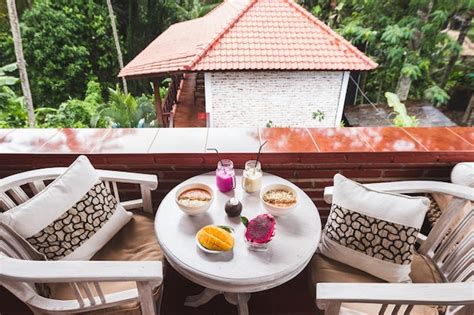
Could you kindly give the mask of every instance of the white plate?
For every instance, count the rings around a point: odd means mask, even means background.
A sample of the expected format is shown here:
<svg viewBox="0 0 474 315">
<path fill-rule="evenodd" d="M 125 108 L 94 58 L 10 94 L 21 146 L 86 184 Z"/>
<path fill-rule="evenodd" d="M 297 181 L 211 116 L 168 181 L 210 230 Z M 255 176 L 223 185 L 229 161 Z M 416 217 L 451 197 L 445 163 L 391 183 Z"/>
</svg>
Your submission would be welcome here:
<svg viewBox="0 0 474 315">
<path fill-rule="evenodd" d="M 234 249 L 232 249 L 228 251 L 222 251 L 212 250 L 208 249 L 201 245 L 198 239 L 198 233 L 196 233 L 195 240 L 196 244 L 198 247 L 200 249 L 205 252 L 210 254 L 214 254 L 227 253 L 232 251 Z M 234 233 L 231 233 L 232 237 L 234 237 L 233 234 Z"/>
</svg>

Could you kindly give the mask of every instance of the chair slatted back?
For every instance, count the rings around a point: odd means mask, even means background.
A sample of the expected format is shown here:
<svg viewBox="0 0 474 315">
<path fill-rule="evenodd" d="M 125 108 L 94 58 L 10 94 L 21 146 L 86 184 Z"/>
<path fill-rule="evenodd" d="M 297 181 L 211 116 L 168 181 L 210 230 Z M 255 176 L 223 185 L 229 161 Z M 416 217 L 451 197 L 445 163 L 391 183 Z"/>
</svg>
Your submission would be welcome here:
<svg viewBox="0 0 474 315">
<path fill-rule="evenodd" d="M 453 197 L 449 201 L 445 209 L 426 239 L 419 248 L 419 252 L 431 258 L 445 278 L 449 282 L 463 282 L 468 281 L 472 278 L 474 271 L 474 211 L 472 202 L 461 198 Z"/>
<path fill-rule="evenodd" d="M 53 180 L 62 173 L 65 168 L 53 168 L 51 172 L 47 172 L 48 169 L 38 170 L 17 174 L 0 180 L 0 212 L 4 212 L 13 208 L 25 202 L 40 192 Z M 123 182 L 101 178 L 108 189 L 118 202 L 120 202 L 125 209 L 143 208 L 146 211 L 152 213 L 152 202 L 149 188 L 145 185 L 141 184 L 140 189 L 141 198 L 122 201 L 120 194 L 120 190 L 118 186 L 118 182 Z"/>
</svg>

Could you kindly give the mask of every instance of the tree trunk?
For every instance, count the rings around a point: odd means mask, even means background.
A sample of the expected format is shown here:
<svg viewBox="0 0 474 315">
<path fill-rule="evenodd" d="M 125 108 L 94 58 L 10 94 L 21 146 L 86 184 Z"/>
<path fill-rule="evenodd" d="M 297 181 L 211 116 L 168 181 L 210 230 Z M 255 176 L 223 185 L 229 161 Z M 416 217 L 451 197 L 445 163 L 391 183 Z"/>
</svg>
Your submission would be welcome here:
<svg viewBox="0 0 474 315">
<path fill-rule="evenodd" d="M 165 127 L 164 123 L 163 110 L 161 98 L 159 88 L 159 83 L 158 79 L 153 79 L 153 84 L 154 94 L 156 109 L 156 116 L 157 124 L 161 127 Z"/>
<path fill-rule="evenodd" d="M 462 47 L 465 39 L 470 28 L 470 27 L 474 13 L 474 12 L 470 11 L 463 22 L 461 26 L 459 35 L 457 39 L 457 43 Z M 448 64 L 446 68 L 445 74 L 441 83 L 441 87 L 444 88 L 446 85 L 448 81 L 450 75 L 454 68 L 456 62 L 459 57 L 460 53 L 461 52 L 455 52 L 451 57 Z"/>
<path fill-rule="evenodd" d="M 365 89 L 367 78 L 368 73 L 367 71 L 363 71 L 361 77 L 361 82 L 359 86 L 360 86 L 361 91 L 360 100 L 360 104 L 365 104 L 363 103 L 367 101 L 364 99 Z"/>
<path fill-rule="evenodd" d="M 24 97 L 25 103 L 27 108 L 29 124 L 30 127 L 35 127 L 35 118 L 33 102 L 26 67 L 23 51 L 21 35 L 18 16 L 16 8 L 15 0 L 7 0 L 7 5 L 11 29 L 12 34 L 14 43 L 14 47 L 19 73 L 22 90 Z"/>
<path fill-rule="evenodd" d="M 422 25 L 426 24 L 431 13 L 433 6 L 433 1 L 430 1 L 427 6 L 426 10 L 418 9 L 417 14 L 421 21 L 418 25 L 418 27 L 415 31 L 414 37 L 412 40 L 412 44 L 413 50 L 417 52 L 418 56 L 420 52 L 423 35 L 421 29 Z M 397 83 L 396 94 L 399 97 L 400 101 L 406 101 L 408 97 L 412 81 L 410 77 L 406 75 L 401 74 Z"/>
<path fill-rule="evenodd" d="M 400 101 L 406 101 L 408 97 L 411 85 L 412 80 L 409 76 L 405 75 L 401 75 L 398 81 L 396 91 L 396 95 L 399 97 Z"/>
<path fill-rule="evenodd" d="M 112 5 L 111 0 L 107 0 L 107 5 L 111 22 L 114 40 L 117 52 L 117 56 L 120 69 L 124 67 L 123 61 L 123 57 L 120 45 L 116 24 L 116 20 Z M 126 96 L 128 93 L 127 83 L 126 78 L 122 77 L 123 89 Z"/>
</svg>

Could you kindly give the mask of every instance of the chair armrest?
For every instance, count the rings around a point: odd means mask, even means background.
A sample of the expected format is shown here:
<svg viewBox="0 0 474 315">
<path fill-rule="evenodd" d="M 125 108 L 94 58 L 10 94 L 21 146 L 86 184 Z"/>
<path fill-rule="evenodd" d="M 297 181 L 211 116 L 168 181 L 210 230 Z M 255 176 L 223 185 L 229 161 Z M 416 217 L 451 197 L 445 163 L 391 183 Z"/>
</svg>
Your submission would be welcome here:
<svg viewBox="0 0 474 315">
<path fill-rule="evenodd" d="M 15 186 L 24 184 L 26 182 L 30 182 L 38 180 L 49 180 L 54 179 L 63 173 L 68 168 L 62 167 L 56 167 L 52 168 L 46 168 L 29 171 L 9 176 L 0 180 L 0 186 Z M 109 181 L 113 181 L 127 183 L 138 184 L 146 186 L 152 190 L 156 189 L 158 185 L 157 175 L 128 172 L 101 170 L 98 169 L 99 177 L 104 180 Z"/>
<path fill-rule="evenodd" d="M 470 282 L 459 283 L 419 284 L 395 283 L 385 283 L 381 284 L 367 283 L 321 283 L 317 284 L 316 293 L 318 307 L 325 309 L 328 303 L 343 303 L 345 302 L 352 303 L 404 304 L 429 305 L 435 304 L 448 305 L 462 305 L 474 303 L 474 283 Z"/>
<path fill-rule="evenodd" d="M 0 279 L 30 282 L 48 283 L 63 282 L 102 281 L 155 281 L 161 283 L 163 277 L 162 266 L 162 262 L 158 261 L 28 261 L 15 259 L 0 255 Z"/>
<path fill-rule="evenodd" d="M 367 188 L 385 192 L 400 193 L 442 193 L 447 194 L 467 200 L 474 201 L 474 188 L 466 186 L 443 182 L 435 181 L 398 181 L 396 182 L 377 183 L 367 184 L 362 184 Z M 333 194 L 334 186 L 326 187 L 324 191 L 324 199 L 327 203 L 331 203 Z"/>
</svg>

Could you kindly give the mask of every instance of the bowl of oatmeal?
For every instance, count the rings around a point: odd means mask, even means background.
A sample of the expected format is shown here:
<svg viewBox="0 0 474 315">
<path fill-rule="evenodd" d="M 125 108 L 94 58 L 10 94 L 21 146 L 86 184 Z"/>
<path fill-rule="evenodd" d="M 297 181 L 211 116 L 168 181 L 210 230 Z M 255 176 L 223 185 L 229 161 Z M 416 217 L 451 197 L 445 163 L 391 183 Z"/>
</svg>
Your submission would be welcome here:
<svg viewBox="0 0 474 315">
<path fill-rule="evenodd" d="M 212 188 L 207 185 L 199 183 L 195 183 L 191 184 L 185 185 L 178 189 L 175 196 L 175 200 L 179 208 L 184 212 L 189 215 L 197 215 L 206 212 L 212 204 L 214 198 L 214 194 Z"/>
<path fill-rule="evenodd" d="M 297 204 L 298 198 L 296 190 L 291 187 L 287 185 L 279 184 L 275 184 L 264 187 L 261 193 L 261 200 L 265 208 L 268 212 L 274 216 L 284 216 L 288 214 L 295 208 Z"/>
</svg>

